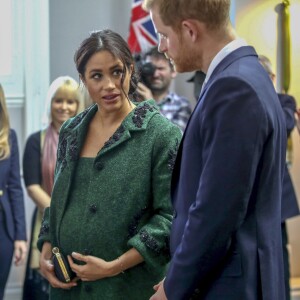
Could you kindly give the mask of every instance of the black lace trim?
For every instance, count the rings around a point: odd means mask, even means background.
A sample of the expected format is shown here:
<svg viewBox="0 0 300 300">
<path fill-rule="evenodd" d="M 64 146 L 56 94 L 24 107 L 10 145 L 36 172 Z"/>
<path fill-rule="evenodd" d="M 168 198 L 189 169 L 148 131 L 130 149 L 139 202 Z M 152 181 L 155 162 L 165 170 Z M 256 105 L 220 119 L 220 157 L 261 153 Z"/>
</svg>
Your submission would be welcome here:
<svg viewBox="0 0 300 300">
<path fill-rule="evenodd" d="M 78 140 L 76 136 L 75 136 L 70 139 L 69 149 L 70 159 L 74 161 L 78 159 L 79 155 L 79 153 Z"/>
<path fill-rule="evenodd" d="M 148 208 L 149 207 L 144 207 L 146 208 L 142 208 L 134 217 L 133 221 L 129 224 L 128 231 L 129 231 L 128 238 L 132 238 L 133 236 L 137 234 L 138 230 L 138 226 L 140 222 L 141 219 L 146 212 Z"/>
<path fill-rule="evenodd" d="M 149 235 L 147 231 L 145 230 L 141 230 L 140 233 L 140 240 L 150 249 L 157 254 L 159 254 L 163 251 L 162 250 L 158 245 L 157 241 Z"/>
<path fill-rule="evenodd" d="M 170 244 L 170 235 L 166 235 L 165 238 L 165 245 L 163 249 L 162 250 L 164 254 L 165 255 L 171 259 Z"/>
<path fill-rule="evenodd" d="M 79 156 L 79 152 L 78 141 L 77 136 L 71 136 L 68 150 L 68 154 L 67 151 L 68 141 L 67 137 L 71 134 L 73 134 L 69 132 L 74 129 L 82 120 L 85 117 L 92 107 L 88 109 L 87 109 L 79 115 L 74 118 L 70 124 L 66 127 L 64 131 L 61 135 L 60 137 L 60 141 L 58 147 L 58 151 L 57 160 L 58 162 L 61 166 L 61 170 L 62 170 L 66 167 L 67 163 L 67 159 L 66 158 L 67 154 L 69 155 L 71 160 L 77 160 Z"/>
<path fill-rule="evenodd" d="M 146 117 L 147 111 L 153 112 L 155 109 L 154 107 L 149 105 L 150 104 L 145 103 L 143 106 L 136 108 L 134 112 L 134 116 L 132 118 L 133 122 L 137 128 L 141 128 L 143 125 L 145 117 Z"/>
<path fill-rule="evenodd" d="M 75 117 L 74 118 L 70 124 L 69 124 L 67 128 L 69 131 L 69 129 L 71 130 L 73 129 L 79 124 L 89 111 L 91 109 L 86 109 L 86 110 L 77 116 Z"/>
<path fill-rule="evenodd" d="M 57 162 L 61 165 L 61 170 L 63 170 L 66 166 L 67 164 L 66 157 L 67 141 L 66 136 L 63 136 L 62 141 L 59 143 L 58 148 Z"/>
<path fill-rule="evenodd" d="M 79 156 L 79 152 L 78 141 L 77 136 L 74 136 L 69 139 L 69 148 L 68 145 L 68 141 L 67 137 L 68 133 L 64 132 L 62 138 L 61 136 L 61 141 L 58 146 L 58 153 L 57 160 L 61 167 L 61 171 L 66 167 L 67 163 L 67 158 L 66 160 L 67 155 L 69 155 L 71 160 L 73 161 L 77 160 Z M 68 149 L 68 154 L 67 151 L 67 147 Z"/>
<path fill-rule="evenodd" d="M 174 149 L 170 149 L 168 155 L 169 156 L 168 165 L 169 170 L 172 171 L 174 168 L 175 163 L 178 150 L 179 146 L 179 142 L 178 139 L 176 139 L 176 143 L 174 147 Z"/>
<path fill-rule="evenodd" d="M 125 129 L 122 124 L 116 131 L 113 135 L 113 136 L 110 137 L 108 141 L 105 142 L 104 147 L 105 148 L 107 148 L 114 144 L 115 142 L 119 141 L 121 137 L 125 131 Z"/>
<path fill-rule="evenodd" d="M 41 236 L 49 233 L 49 225 L 47 224 L 42 224 L 38 237 L 40 238 Z"/>
<path fill-rule="evenodd" d="M 57 159 L 58 163 L 62 165 L 63 169 L 65 167 L 66 161 L 66 157 L 67 141 L 66 136 L 65 134 L 62 138 L 62 139 L 58 146 L 58 152 Z"/>
</svg>

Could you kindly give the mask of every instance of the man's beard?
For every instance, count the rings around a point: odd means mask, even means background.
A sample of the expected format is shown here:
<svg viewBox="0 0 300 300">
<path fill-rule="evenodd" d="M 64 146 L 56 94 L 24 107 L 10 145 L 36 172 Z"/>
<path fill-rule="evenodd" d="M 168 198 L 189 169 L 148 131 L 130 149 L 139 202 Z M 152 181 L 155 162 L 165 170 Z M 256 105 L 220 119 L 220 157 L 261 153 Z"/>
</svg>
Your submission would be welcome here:
<svg viewBox="0 0 300 300">
<path fill-rule="evenodd" d="M 167 85 L 159 86 L 155 86 L 151 85 L 151 90 L 154 95 L 157 94 L 161 94 L 167 91 L 168 90 L 168 86 Z"/>
<path fill-rule="evenodd" d="M 172 58 L 172 62 L 177 73 L 178 72 L 179 73 L 196 71 L 197 69 L 197 65 L 196 67 L 195 62 L 199 63 L 199 58 L 201 57 L 199 52 L 192 51 L 186 47 L 184 46 L 184 42 L 182 37 L 180 34 L 179 39 L 179 43 L 180 47 L 177 52 L 177 57 L 176 59 Z"/>
</svg>

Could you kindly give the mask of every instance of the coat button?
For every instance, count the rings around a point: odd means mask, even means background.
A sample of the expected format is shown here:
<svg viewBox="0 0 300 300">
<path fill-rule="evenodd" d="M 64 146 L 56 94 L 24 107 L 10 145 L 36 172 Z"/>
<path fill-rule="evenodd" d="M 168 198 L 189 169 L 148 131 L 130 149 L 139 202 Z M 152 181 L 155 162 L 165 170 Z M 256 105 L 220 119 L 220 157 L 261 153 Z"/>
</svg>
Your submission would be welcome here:
<svg viewBox="0 0 300 300">
<path fill-rule="evenodd" d="M 95 163 L 95 168 L 99 171 L 100 171 L 104 168 L 104 164 L 102 162 L 99 162 Z"/>
<path fill-rule="evenodd" d="M 174 220 L 177 216 L 177 213 L 175 209 L 173 212 L 173 218 Z"/>
<path fill-rule="evenodd" d="M 92 213 L 96 213 L 97 209 L 97 206 L 95 204 L 91 204 L 89 207 L 89 211 Z"/>
</svg>

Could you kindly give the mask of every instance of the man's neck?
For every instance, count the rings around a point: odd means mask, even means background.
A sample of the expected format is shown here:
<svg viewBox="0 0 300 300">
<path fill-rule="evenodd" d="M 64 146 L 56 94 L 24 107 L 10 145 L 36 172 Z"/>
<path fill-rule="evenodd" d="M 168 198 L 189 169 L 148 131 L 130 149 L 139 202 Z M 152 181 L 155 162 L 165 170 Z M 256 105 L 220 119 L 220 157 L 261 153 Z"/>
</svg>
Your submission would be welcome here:
<svg viewBox="0 0 300 300">
<path fill-rule="evenodd" d="M 227 45 L 234 40 L 238 38 L 233 28 L 229 27 L 225 32 L 216 33 L 211 39 L 209 37 L 207 40 L 206 46 L 207 51 L 204 51 L 203 64 L 203 72 L 206 74 L 210 64 L 216 55 Z"/>
<path fill-rule="evenodd" d="M 160 102 L 167 97 L 168 93 L 168 90 L 167 90 L 163 92 L 157 92 L 153 91 L 152 93 L 154 100 L 158 103 Z"/>
</svg>

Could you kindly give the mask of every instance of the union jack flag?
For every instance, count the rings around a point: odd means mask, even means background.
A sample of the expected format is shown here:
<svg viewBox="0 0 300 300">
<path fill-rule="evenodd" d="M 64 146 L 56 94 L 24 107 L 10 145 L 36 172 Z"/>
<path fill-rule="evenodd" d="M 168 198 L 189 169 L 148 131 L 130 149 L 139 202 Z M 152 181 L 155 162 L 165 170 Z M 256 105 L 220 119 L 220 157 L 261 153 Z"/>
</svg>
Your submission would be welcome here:
<svg viewBox="0 0 300 300">
<path fill-rule="evenodd" d="M 128 39 L 128 44 L 133 54 L 143 52 L 156 45 L 157 45 L 158 41 L 156 33 L 150 16 L 147 12 L 142 9 L 142 0 L 133 0 L 131 15 L 130 28 Z"/>
</svg>

